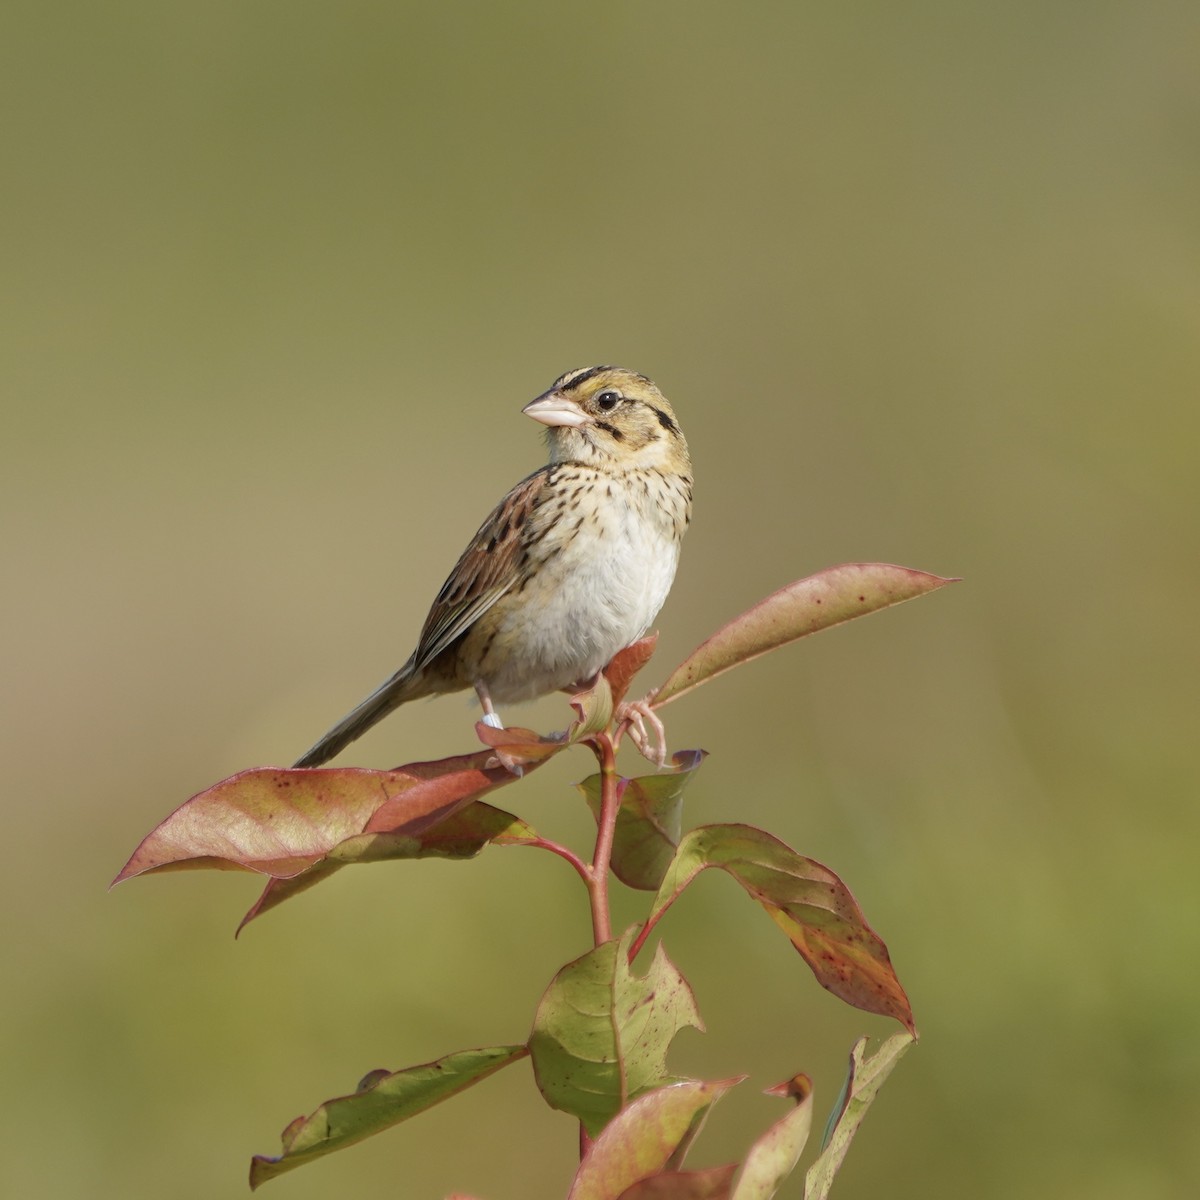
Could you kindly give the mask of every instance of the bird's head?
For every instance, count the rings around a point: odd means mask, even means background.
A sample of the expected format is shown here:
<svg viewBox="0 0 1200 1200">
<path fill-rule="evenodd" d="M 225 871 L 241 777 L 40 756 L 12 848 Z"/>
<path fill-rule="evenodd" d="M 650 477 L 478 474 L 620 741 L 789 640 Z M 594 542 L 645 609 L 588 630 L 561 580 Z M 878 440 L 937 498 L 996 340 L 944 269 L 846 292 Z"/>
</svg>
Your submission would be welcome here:
<svg viewBox="0 0 1200 1200">
<path fill-rule="evenodd" d="M 522 412 L 547 426 L 551 462 L 576 461 L 687 472 L 689 461 L 687 446 L 670 404 L 652 381 L 639 373 L 612 365 L 571 370 L 557 379 L 550 389 L 523 408 Z"/>
</svg>

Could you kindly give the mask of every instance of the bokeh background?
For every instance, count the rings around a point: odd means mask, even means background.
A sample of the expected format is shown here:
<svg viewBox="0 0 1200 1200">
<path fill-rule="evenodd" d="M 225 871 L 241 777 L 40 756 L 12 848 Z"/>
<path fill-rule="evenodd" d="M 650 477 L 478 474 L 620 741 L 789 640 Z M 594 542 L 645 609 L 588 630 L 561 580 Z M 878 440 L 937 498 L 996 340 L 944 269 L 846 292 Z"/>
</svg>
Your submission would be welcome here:
<svg viewBox="0 0 1200 1200">
<path fill-rule="evenodd" d="M 435 589 L 477 522 L 510 484 L 543 461 L 537 430 L 518 409 L 566 368 L 609 360 L 650 373 L 675 403 L 695 454 L 698 505 L 648 685 L 725 619 L 780 585 L 837 561 L 882 559 L 965 577 L 964 584 L 749 665 L 668 710 L 673 744 L 712 752 L 689 794 L 688 821 L 750 820 L 840 871 L 889 945 L 923 1032 L 867 1119 L 836 1196 L 1185 1197 L 1200 1187 L 1197 833 L 1197 449 L 1200 432 L 1200 9 L 1184 3 L 717 4 L 40 3 L 9 0 L 0 30 L 4 620 L 1 737 L 7 783 L 0 1191 L 16 1197 L 243 1196 L 249 1155 L 276 1152 L 282 1125 L 377 1067 L 396 1068 L 468 1046 L 522 1040 L 544 982 L 588 944 L 587 909 L 574 877 L 550 855 L 492 850 L 473 863 L 358 868 L 231 937 L 259 887 L 248 875 L 188 874 L 105 888 L 141 835 L 186 796 L 244 766 L 288 762 L 406 656 Z M 781 1109 L 756 1091 L 802 1068 L 814 1076 L 823 1120 L 854 1037 L 890 1026 L 835 1002 L 730 881 L 705 877 L 662 927 L 710 1025 L 675 1044 L 680 1071 L 753 1076 L 711 1118 L 696 1163 L 734 1156 Z M 270 1185 L 280 1195 L 561 1197 L 573 1170 L 575 1126 L 543 1107 L 522 1064 L 415 1122 Z M 378 766 L 469 749 L 471 710 L 454 697 L 405 710 L 359 744 L 356 761 Z M 571 785 L 589 763 L 567 755 L 503 800 L 548 833 L 582 844 L 589 825 Z M 529 724 L 562 727 L 561 700 L 518 713 Z"/>
</svg>

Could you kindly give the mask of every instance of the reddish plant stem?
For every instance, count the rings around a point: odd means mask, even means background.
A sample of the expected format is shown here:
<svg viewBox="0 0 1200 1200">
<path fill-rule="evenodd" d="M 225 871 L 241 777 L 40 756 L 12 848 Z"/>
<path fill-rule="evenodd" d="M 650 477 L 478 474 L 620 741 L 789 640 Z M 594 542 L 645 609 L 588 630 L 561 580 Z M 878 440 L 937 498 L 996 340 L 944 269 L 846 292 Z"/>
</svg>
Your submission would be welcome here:
<svg viewBox="0 0 1200 1200">
<path fill-rule="evenodd" d="M 539 837 L 523 844 L 549 851 L 566 860 L 580 876 L 587 886 L 590 878 L 590 867 L 585 863 L 572 851 L 567 847 L 547 839 Z"/>
<path fill-rule="evenodd" d="M 608 884 L 615 825 L 620 804 L 621 782 L 615 767 L 615 749 L 610 736 L 606 731 L 589 740 L 600 766 L 601 786 L 601 801 L 594 854 L 587 881 L 593 924 L 594 944 L 598 946 L 612 939 Z"/>
<path fill-rule="evenodd" d="M 643 926 L 632 942 L 628 951 L 627 958 L 628 963 L 631 965 L 644 945 L 652 929 L 657 922 L 657 918 L 648 921 Z"/>
<path fill-rule="evenodd" d="M 620 806 L 622 782 L 616 770 L 614 742 L 608 731 L 587 739 L 600 765 L 601 798 L 596 841 L 590 867 L 580 863 L 581 873 L 588 891 L 593 925 L 594 944 L 598 946 L 612 939 L 608 884 L 616 820 Z M 584 1125 L 579 1123 L 579 1157 L 582 1162 L 593 1142 Z"/>
</svg>

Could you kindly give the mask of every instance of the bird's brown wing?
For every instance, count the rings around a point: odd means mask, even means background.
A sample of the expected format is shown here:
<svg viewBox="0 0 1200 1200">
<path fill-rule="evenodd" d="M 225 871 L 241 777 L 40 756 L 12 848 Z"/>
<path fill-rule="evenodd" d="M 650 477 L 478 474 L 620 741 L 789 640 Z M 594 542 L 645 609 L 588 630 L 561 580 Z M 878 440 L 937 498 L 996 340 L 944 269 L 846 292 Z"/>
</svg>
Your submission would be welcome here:
<svg viewBox="0 0 1200 1200">
<path fill-rule="evenodd" d="M 529 521 L 544 487 L 549 468 L 543 468 L 514 487 L 479 529 L 435 599 L 413 656 L 390 678 L 315 744 L 295 765 L 299 767 L 314 767 L 334 756 L 402 702 L 428 693 L 421 685 L 421 671 L 523 578 L 525 537 L 529 536 Z"/>
<path fill-rule="evenodd" d="M 528 536 L 530 519 L 545 485 L 549 471 L 548 466 L 532 474 L 515 486 L 483 523 L 463 553 L 433 602 L 411 661 L 414 670 L 420 670 L 448 647 L 521 580 L 525 565 L 523 553 L 524 539 Z"/>
</svg>

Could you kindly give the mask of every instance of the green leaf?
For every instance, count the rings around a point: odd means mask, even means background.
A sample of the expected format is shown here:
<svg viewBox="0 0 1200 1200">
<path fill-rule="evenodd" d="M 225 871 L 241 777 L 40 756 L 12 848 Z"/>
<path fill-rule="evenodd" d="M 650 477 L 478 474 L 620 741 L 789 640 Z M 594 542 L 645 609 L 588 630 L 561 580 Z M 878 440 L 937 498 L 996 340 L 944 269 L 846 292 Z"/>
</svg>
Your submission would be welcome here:
<svg viewBox="0 0 1200 1200">
<path fill-rule="evenodd" d="M 635 976 L 627 963 L 632 930 L 619 940 L 602 944 L 560 970 L 539 1003 L 529 1044 L 537 1084 L 548 1104 L 578 1118 L 592 1136 L 599 1132 L 630 1099 L 667 1081 L 666 1054 L 674 1035 L 684 1026 L 703 1028 L 690 987 L 660 947 L 645 976 Z"/>
<path fill-rule="evenodd" d="M 636 1099 L 615 1116 L 593 1144 L 581 1163 L 567 1200 L 616 1200 L 635 1184 L 660 1174 L 669 1166 L 673 1167 L 676 1153 L 692 1136 L 711 1105 L 741 1079 L 732 1079 L 715 1082 L 683 1081 L 653 1090 Z"/>
<path fill-rule="evenodd" d="M 785 586 L 725 625 L 691 654 L 655 692 L 654 707 L 661 706 L 731 668 L 815 632 L 936 590 L 955 581 L 891 564 L 843 564 Z"/>
<path fill-rule="evenodd" d="M 795 1101 L 795 1107 L 757 1140 L 749 1152 L 731 1200 L 769 1200 L 795 1168 L 810 1133 L 812 1114 L 812 1085 L 807 1076 L 801 1074 L 769 1090 L 768 1094 L 788 1096 Z"/>
<path fill-rule="evenodd" d="M 909 1032 L 891 1034 L 870 1058 L 864 1057 L 869 1038 L 860 1038 L 852 1048 L 847 1078 L 826 1130 L 821 1154 L 808 1170 L 805 1181 L 804 1200 L 825 1200 L 851 1143 L 871 1104 L 898 1061 L 916 1040 Z"/>
<path fill-rule="evenodd" d="M 255 1156 L 251 1162 L 250 1183 L 252 1189 L 285 1172 L 353 1144 L 412 1117 L 470 1087 L 528 1053 L 524 1046 L 502 1046 L 458 1052 L 429 1063 L 394 1072 L 378 1071 L 369 1074 L 352 1094 L 327 1101 L 309 1116 L 296 1119 L 282 1133 L 282 1154 L 277 1157 Z"/>
<path fill-rule="evenodd" d="M 270 879 L 260 897 L 239 924 L 239 932 L 251 921 L 320 882 L 343 867 L 355 863 L 434 857 L 449 859 L 466 859 L 476 856 L 487 844 L 504 845 L 526 844 L 537 839 L 536 831 L 514 815 L 477 800 L 466 808 L 418 835 L 399 833 L 364 834 L 346 839 L 331 849 L 327 858 L 295 877 Z"/>
<path fill-rule="evenodd" d="M 656 920 L 702 870 L 715 867 L 724 870 L 767 910 L 811 968 L 820 984 L 848 1003 L 866 1011 L 894 1017 L 914 1032 L 913 1018 L 908 1000 L 891 964 L 886 945 L 869 926 L 852 895 L 834 872 L 814 860 L 799 855 L 784 843 L 755 827 L 737 824 L 702 826 L 683 837 L 653 904 L 650 921 Z"/>
<path fill-rule="evenodd" d="M 616 876 L 629 887 L 649 891 L 657 890 L 673 857 L 681 835 L 682 793 L 706 755 L 703 750 L 677 752 L 672 759 L 671 773 L 662 773 L 622 781 L 623 788 L 615 826 L 611 865 Z M 577 785 L 595 817 L 599 820 L 602 787 L 601 775 L 595 774 Z"/>
<path fill-rule="evenodd" d="M 572 743 L 607 729 L 611 723 L 615 707 L 610 683 L 607 676 L 601 671 L 592 687 L 572 697 L 571 704 L 578 714 L 578 720 L 568 732 L 568 738 Z"/>
</svg>

